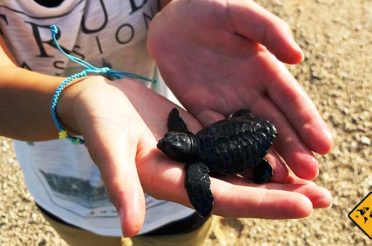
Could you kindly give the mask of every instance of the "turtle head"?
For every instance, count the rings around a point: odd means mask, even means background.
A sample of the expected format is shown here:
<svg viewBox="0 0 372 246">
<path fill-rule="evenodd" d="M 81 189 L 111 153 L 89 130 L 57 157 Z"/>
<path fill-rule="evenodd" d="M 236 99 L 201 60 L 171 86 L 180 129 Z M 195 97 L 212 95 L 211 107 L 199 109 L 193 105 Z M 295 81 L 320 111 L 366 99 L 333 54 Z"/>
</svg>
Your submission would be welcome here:
<svg viewBox="0 0 372 246">
<path fill-rule="evenodd" d="M 159 149 L 170 158 L 174 160 L 183 162 L 192 160 L 195 155 L 194 153 L 195 143 L 195 136 L 189 133 L 177 132 L 169 132 L 158 142 L 157 147 Z"/>
</svg>

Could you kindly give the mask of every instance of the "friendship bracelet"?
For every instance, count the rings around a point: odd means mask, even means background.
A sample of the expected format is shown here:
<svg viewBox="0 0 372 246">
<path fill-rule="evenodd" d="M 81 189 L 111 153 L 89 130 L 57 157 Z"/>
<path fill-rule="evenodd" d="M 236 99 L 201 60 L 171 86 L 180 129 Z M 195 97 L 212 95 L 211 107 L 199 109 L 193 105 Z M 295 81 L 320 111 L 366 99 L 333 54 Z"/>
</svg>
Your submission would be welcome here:
<svg viewBox="0 0 372 246">
<path fill-rule="evenodd" d="M 141 80 L 153 83 L 157 83 L 157 80 L 151 79 L 144 76 L 129 72 L 124 71 L 120 71 L 114 70 L 108 67 L 96 67 L 85 61 L 79 58 L 69 54 L 64 51 L 59 44 L 56 37 L 58 30 L 57 25 L 51 25 L 50 29 L 53 41 L 56 46 L 61 53 L 71 60 L 81 65 L 87 69 L 72 75 L 63 80 L 54 93 L 52 99 L 50 109 L 51 114 L 54 124 L 58 131 L 59 135 L 59 139 L 68 139 L 74 144 L 83 144 L 85 143 L 84 139 L 70 135 L 63 126 L 57 114 L 56 110 L 59 99 L 62 92 L 66 87 L 69 83 L 78 78 L 86 77 L 89 73 L 100 74 L 106 75 L 116 79 L 120 79 L 125 77 L 135 79 Z"/>
</svg>

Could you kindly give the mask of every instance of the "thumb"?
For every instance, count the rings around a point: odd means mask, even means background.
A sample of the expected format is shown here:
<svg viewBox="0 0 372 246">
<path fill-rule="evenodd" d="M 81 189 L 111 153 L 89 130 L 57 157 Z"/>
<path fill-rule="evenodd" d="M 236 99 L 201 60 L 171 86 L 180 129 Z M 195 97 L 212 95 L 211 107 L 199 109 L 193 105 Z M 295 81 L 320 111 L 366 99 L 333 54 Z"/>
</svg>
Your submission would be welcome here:
<svg viewBox="0 0 372 246">
<path fill-rule="evenodd" d="M 119 214 L 123 233 L 127 236 L 132 236 L 138 233 L 144 223 L 145 211 L 145 200 L 143 190 L 137 172 L 135 160 L 137 149 L 138 137 L 142 124 L 137 124 L 141 121 L 135 110 L 123 92 L 117 87 L 117 83 L 110 82 L 101 76 L 93 76 L 85 78 L 81 82 L 76 83 L 65 91 L 59 108 L 62 116 L 68 126 L 73 126 L 74 132 L 77 132 L 84 136 L 85 142 L 91 157 L 99 169 L 107 191 L 111 199 Z"/>
<path fill-rule="evenodd" d="M 300 47 L 294 40 L 288 24 L 253 1 L 246 1 L 234 0 L 229 2 L 228 10 L 235 30 L 234 31 L 247 38 L 262 44 L 280 60 L 283 62 L 290 64 L 297 64 L 303 60 L 304 56 Z"/>
<path fill-rule="evenodd" d="M 107 127 L 99 126 L 100 130 L 94 137 L 92 142 L 86 138 L 86 144 L 93 159 L 98 167 L 110 198 L 117 210 L 119 214 L 123 235 L 130 237 L 136 235 L 140 230 L 144 222 L 146 208 L 144 194 L 137 172 L 135 160 L 137 145 L 136 141 L 128 135 L 128 132 L 121 129 L 116 129 L 112 126 Z"/>
</svg>

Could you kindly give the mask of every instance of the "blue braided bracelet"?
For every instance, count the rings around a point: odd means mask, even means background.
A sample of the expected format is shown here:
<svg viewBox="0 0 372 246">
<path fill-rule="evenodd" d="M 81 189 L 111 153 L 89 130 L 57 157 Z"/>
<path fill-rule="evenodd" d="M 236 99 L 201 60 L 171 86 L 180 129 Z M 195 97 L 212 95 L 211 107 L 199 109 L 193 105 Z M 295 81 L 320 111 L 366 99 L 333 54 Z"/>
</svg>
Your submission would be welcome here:
<svg viewBox="0 0 372 246">
<path fill-rule="evenodd" d="M 73 80 L 77 78 L 85 77 L 88 74 L 85 70 L 81 72 L 70 76 L 63 80 L 56 90 L 52 98 L 51 107 L 51 115 L 54 123 L 59 133 L 59 139 L 65 139 L 65 138 L 69 139 L 72 143 L 77 144 L 84 144 L 84 139 L 70 135 L 67 132 L 60 121 L 56 111 L 57 104 L 59 100 L 59 98 L 64 88 Z"/>
<path fill-rule="evenodd" d="M 71 60 L 81 65 L 87 69 L 72 75 L 63 80 L 54 93 L 52 98 L 50 110 L 53 121 L 59 133 L 59 139 L 68 139 L 74 144 L 83 144 L 85 143 L 84 139 L 70 135 L 63 126 L 57 114 L 56 109 L 61 93 L 70 82 L 78 78 L 85 77 L 90 73 L 99 74 L 104 74 L 116 79 L 120 79 L 125 77 L 142 80 L 153 83 L 156 83 L 157 81 L 137 74 L 124 71 L 117 71 L 112 69 L 108 67 L 96 67 L 85 61 L 79 58 L 66 53 L 61 47 L 58 42 L 56 36 L 58 29 L 56 25 L 51 25 L 50 29 L 53 40 L 60 52 Z"/>
</svg>

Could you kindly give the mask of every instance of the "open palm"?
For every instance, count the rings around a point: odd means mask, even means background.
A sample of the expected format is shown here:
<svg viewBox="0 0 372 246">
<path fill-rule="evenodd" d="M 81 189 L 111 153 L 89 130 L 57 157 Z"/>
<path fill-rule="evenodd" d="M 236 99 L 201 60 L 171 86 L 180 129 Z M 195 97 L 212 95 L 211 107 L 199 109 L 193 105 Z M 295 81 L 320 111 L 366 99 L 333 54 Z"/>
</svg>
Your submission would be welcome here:
<svg viewBox="0 0 372 246">
<path fill-rule="evenodd" d="M 311 179 L 317 175 L 318 167 L 311 151 L 322 153 L 329 151 L 331 144 L 327 129 L 309 98 L 277 58 L 288 63 L 299 63 L 303 54 L 288 34 L 281 21 L 250 1 L 232 0 L 173 0 L 154 18 L 149 31 L 148 46 L 168 84 L 189 112 L 181 111 L 182 117 L 193 132 L 201 128 L 200 123 L 207 124 L 241 108 L 248 108 L 256 114 L 271 120 L 278 128 L 279 136 L 275 144 L 275 151 L 271 151 L 267 157 L 274 170 L 273 183 L 262 185 L 253 184 L 240 177 L 232 177 L 221 179 L 211 178 L 211 187 L 215 200 L 213 213 L 224 216 L 272 218 L 280 219 L 306 217 L 313 209 L 331 205 L 331 197 L 328 191 L 308 181 L 294 177 L 289 178 L 283 159 L 300 178 Z M 84 137 L 91 156 L 99 168 L 111 199 L 119 212 L 124 233 L 128 236 L 137 234 L 143 224 L 145 213 L 143 191 L 157 198 L 172 201 L 191 206 L 184 188 L 184 165 L 170 160 L 156 149 L 156 143 L 165 134 L 168 113 L 174 104 L 135 82 L 127 80 L 113 83 L 93 77 L 70 88 L 70 94 L 74 95 L 74 87 L 77 99 L 64 101 L 76 103 L 73 109 L 65 112 L 75 112 L 75 120 Z"/>
<path fill-rule="evenodd" d="M 167 131 L 167 120 L 169 111 L 176 105 L 135 81 L 125 79 L 121 81 L 112 82 L 98 76 L 91 76 L 68 88 L 62 96 L 59 107 L 59 114 L 73 132 L 78 132 L 83 135 L 90 154 L 99 169 L 109 195 L 119 213 L 123 230 L 126 236 L 133 236 L 140 230 L 144 222 L 146 208 L 145 203 L 144 192 L 160 199 L 176 202 L 191 207 L 184 185 L 185 170 L 184 163 L 180 163 L 170 160 L 156 148 L 158 140 L 162 138 Z M 215 200 L 213 213 L 223 216 L 269 218 L 275 219 L 300 218 L 309 215 L 313 208 L 326 207 L 330 205 L 331 199 L 328 191 L 308 181 L 296 179 L 291 182 L 281 182 L 289 177 L 287 170 L 279 163 L 267 157 L 274 169 L 273 183 L 262 185 L 248 183 L 246 179 L 238 177 L 230 177 L 223 180 L 211 177 L 211 187 Z M 186 111 L 180 110 L 181 114 L 191 131 L 195 132 L 201 129 L 200 123 Z"/>
<path fill-rule="evenodd" d="M 278 129 L 279 135 L 274 145 L 275 151 L 291 168 L 297 176 L 307 179 L 314 179 L 318 173 L 318 164 L 314 157 L 312 151 L 324 154 L 330 150 L 332 143 L 329 131 L 309 97 L 280 61 L 292 64 L 299 63 L 303 58 L 301 50 L 291 37 L 289 29 L 285 23 L 256 4 L 252 1 L 227 0 L 192 1 L 174 0 L 163 9 L 154 19 L 150 27 L 148 46 L 158 65 L 162 75 L 169 86 L 187 110 L 205 124 L 212 122 L 238 109 L 247 108 L 256 114 L 273 122 Z"/>
</svg>

